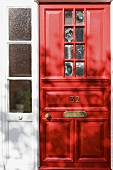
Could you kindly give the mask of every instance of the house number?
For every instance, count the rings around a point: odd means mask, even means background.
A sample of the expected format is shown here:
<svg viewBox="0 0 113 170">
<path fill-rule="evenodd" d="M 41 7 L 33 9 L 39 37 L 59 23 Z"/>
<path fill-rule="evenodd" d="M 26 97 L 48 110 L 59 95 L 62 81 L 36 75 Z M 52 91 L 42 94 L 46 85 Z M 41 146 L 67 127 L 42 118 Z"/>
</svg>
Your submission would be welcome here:
<svg viewBox="0 0 113 170">
<path fill-rule="evenodd" d="M 78 103 L 80 102 L 80 96 L 76 96 L 76 98 L 75 100 L 75 96 L 70 96 L 70 99 L 73 104 L 75 102 Z"/>
</svg>

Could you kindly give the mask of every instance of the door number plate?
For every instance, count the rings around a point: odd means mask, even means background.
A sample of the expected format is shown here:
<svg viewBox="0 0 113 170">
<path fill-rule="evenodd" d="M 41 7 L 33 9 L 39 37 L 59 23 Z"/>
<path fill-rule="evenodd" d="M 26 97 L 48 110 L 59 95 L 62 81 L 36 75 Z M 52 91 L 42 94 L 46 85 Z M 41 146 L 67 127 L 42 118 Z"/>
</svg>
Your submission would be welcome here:
<svg viewBox="0 0 113 170">
<path fill-rule="evenodd" d="M 65 111 L 64 113 L 64 117 L 67 118 L 85 118 L 87 115 L 85 111 Z"/>
</svg>

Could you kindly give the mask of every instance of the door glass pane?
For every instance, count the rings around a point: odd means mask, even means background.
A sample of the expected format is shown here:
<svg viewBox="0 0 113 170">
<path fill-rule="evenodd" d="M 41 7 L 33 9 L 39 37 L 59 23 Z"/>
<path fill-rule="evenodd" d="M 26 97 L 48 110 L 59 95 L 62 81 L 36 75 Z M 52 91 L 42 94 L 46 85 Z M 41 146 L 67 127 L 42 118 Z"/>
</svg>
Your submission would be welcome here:
<svg viewBox="0 0 113 170">
<path fill-rule="evenodd" d="M 72 24 L 72 11 L 68 10 L 69 11 L 65 11 L 65 24 Z"/>
<path fill-rule="evenodd" d="M 65 45 L 65 59 L 69 59 L 73 58 L 73 45 Z"/>
<path fill-rule="evenodd" d="M 65 76 L 72 76 L 73 74 L 73 62 L 65 62 Z"/>
<path fill-rule="evenodd" d="M 72 42 L 73 40 L 73 28 L 65 28 L 65 41 L 68 42 Z"/>
<path fill-rule="evenodd" d="M 84 22 L 84 11 L 76 11 L 76 24 L 83 24 Z"/>
<path fill-rule="evenodd" d="M 16 112 L 15 113 L 17 112 L 28 113 L 32 112 L 32 98 L 31 81 L 27 80 L 13 80 L 9 81 L 9 98 L 10 104 L 9 102 L 10 110 L 8 111 L 12 112 Z"/>
<path fill-rule="evenodd" d="M 9 40 L 31 40 L 31 9 L 29 8 L 10 8 L 9 11 Z"/>
<path fill-rule="evenodd" d="M 79 28 L 81 27 L 77 28 L 76 29 L 76 42 L 83 42 L 84 40 L 84 28 Z"/>
<path fill-rule="evenodd" d="M 84 62 L 76 62 L 76 76 L 84 76 Z"/>
<path fill-rule="evenodd" d="M 76 45 L 76 58 L 79 59 L 83 59 L 84 57 L 84 45 Z"/>
<path fill-rule="evenodd" d="M 31 76 L 31 45 L 29 44 L 10 44 L 9 47 L 9 76 L 14 77 L 12 76 L 17 77 L 19 76 L 22 77 L 24 76 L 25 77 Z"/>
</svg>

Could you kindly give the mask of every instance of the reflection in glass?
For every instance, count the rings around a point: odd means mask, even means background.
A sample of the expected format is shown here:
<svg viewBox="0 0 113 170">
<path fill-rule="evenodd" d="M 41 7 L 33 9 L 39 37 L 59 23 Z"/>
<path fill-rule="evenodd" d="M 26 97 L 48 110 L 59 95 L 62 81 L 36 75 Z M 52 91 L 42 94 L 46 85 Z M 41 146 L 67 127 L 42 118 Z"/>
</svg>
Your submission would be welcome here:
<svg viewBox="0 0 113 170">
<path fill-rule="evenodd" d="M 31 76 L 31 45 L 29 44 L 9 44 L 9 76 L 12 77 L 19 77 L 17 76 L 24 77 L 22 76 L 26 77 Z"/>
<path fill-rule="evenodd" d="M 81 27 L 77 28 L 76 29 L 76 42 L 83 42 L 84 40 L 84 28 L 79 28 Z"/>
<path fill-rule="evenodd" d="M 84 22 L 84 11 L 76 11 L 76 24 L 83 24 Z"/>
<path fill-rule="evenodd" d="M 73 29 L 71 28 L 65 28 L 65 41 L 68 42 L 72 42 L 73 40 Z"/>
<path fill-rule="evenodd" d="M 73 62 L 65 62 L 65 76 L 72 76 L 73 74 Z"/>
<path fill-rule="evenodd" d="M 72 11 L 68 11 L 70 10 L 66 11 L 65 12 L 65 24 L 72 24 Z"/>
<path fill-rule="evenodd" d="M 9 40 L 31 40 L 31 9 L 29 8 L 10 8 L 9 11 Z"/>
<path fill-rule="evenodd" d="M 76 62 L 76 76 L 84 76 L 84 62 Z"/>
<path fill-rule="evenodd" d="M 83 59 L 84 57 L 84 45 L 76 45 L 76 58 L 79 59 Z"/>
<path fill-rule="evenodd" d="M 16 113 L 17 112 L 25 113 L 29 113 L 32 112 L 32 94 L 31 85 L 31 81 L 27 80 L 11 80 L 9 83 L 9 102 L 10 100 L 9 106 L 10 104 L 10 110 L 8 111 Z"/>
<path fill-rule="evenodd" d="M 69 59 L 73 58 L 73 45 L 65 45 L 65 59 Z"/>
</svg>

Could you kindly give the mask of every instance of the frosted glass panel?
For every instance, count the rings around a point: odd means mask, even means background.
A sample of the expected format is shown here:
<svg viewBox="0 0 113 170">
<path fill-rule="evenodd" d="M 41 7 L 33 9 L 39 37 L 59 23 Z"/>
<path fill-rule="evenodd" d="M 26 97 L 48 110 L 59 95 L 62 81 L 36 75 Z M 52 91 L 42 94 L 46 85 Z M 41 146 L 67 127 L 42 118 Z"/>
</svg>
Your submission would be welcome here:
<svg viewBox="0 0 113 170">
<path fill-rule="evenodd" d="M 9 40 L 31 40 L 31 9 L 29 8 L 10 8 L 9 11 Z"/>
<path fill-rule="evenodd" d="M 21 77 L 26 77 L 31 76 L 31 45 L 29 44 L 10 44 L 9 47 L 9 76 L 14 77 L 12 76 L 16 77 L 20 76 Z"/>
<path fill-rule="evenodd" d="M 83 24 L 84 22 L 84 11 L 76 11 L 76 24 Z"/>
<path fill-rule="evenodd" d="M 72 11 L 65 11 L 65 24 L 68 24 L 66 25 L 71 24 L 72 24 Z"/>
<path fill-rule="evenodd" d="M 68 42 L 72 42 L 73 40 L 73 28 L 65 28 L 65 41 Z"/>
<path fill-rule="evenodd" d="M 10 107 L 10 112 L 14 112 L 15 113 L 19 112 L 26 113 L 32 112 L 32 98 L 31 81 L 27 80 L 11 80 L 9 83 L 9 97 L 10 105 L 9 103 Z"/>
<path fill-rule="evenodd" d="M 65 62 L 65 76 L 72 76 L 73 74 L 73 62 Z"/>
<path fill-rule="evenodd" d="M 65 45 L 65 59 L 69 59 L 73 58 L 73 45 Z"/>
<path fill-rule="evenodd" d="M 79 28 L 81 27 L 77 28 L 76 29 L 76 41 L 79 42 L 83 42 L 84 40 L 84 28 Z"/>
<path fill-rule="evenodd" d="M 84 76 L 84 62 L 76 62 L 76 76 Z"/>
<path fill-rule="evenodd" d="M 84 57 L 84 45 L 76 45 L 76 58 L 79 59 L 83 59 Z"/>
</svg>

